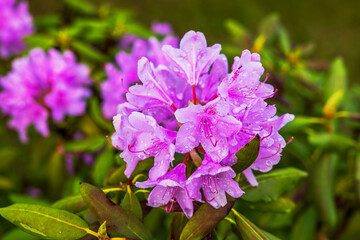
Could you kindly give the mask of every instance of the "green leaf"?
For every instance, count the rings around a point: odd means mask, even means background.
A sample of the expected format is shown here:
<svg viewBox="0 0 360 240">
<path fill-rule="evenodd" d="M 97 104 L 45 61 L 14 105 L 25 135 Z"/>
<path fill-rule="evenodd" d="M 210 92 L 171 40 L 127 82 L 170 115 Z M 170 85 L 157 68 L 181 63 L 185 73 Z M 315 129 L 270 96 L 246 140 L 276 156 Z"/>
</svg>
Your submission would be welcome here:
<svg viewBox="0 0 360 240">
<path fill-rule="evenodd" d="M 15 228 L 5 234 L 1 239 L 4 240 L 37 240 L 40 239 L 27 233 L 19 229 Z"/>
<path fill-rule="evenodd" d="M 354 147 L 359 147 L 359 145 L 356 141 L 349 137 L 344 135 L 333 133 L 321 132 L 323 133 L 309 132 L 309 134 L 308 138 L 309 142 L 315 146 L 318 146 L 324 149 L 335 150 L 333 149 L 341 150 L 345 150 Z"/>
<path fill-rule="evenodd" d="M 89 14 L 93 14 L 96 12 L 96 8 L 90 3 L 88 1 L 82 0 L 65 0 L 65 3 L 71 8 L 76 11 L 81 12 L 79 13 Z"/>
<path fill-rule="evenodd" d="M 95 98 L 91 98 L 90 101 L 89 105 L 90 107 L 90 114 L 95 123 L 99 125 L 101 127 L 108 130 L 112 130 L 112 123 L 111 125 L 110 121 L 106 120 L 102 117 L 103 115 L 100 105 L 97 99 Z"/>
<path fill-rule="evenodd" d="M 235 215 L 235 219 L 237 227 L 241 234 L 244 240 L 275 240 L 280 239 L 260 229 L 246 218 L 242 215 L 234 210 L 233 211 Z"/>
<path fill-rule="evenodd" d="M 152 238 L 149 232 L 145 227 L 142 222 L 128 211 L 112 202 L 105 194 L 102 190 L 96 187 L 86 183 L 82 183 L 80 186 L 81 195 L 87 203 L 96 216 L 99 222 L 102 223 L 106 221 L 106 225 L 109 235 L 112 237 L 118 236 L 119 237 L 124 237 L 138 239 L 152 239 Z"/>
<path fill-rule="evenodd" d="M 342 58 L 336 58 L 332 63 L 330 67 L 330 71 L 328 81 L 326 81 L 325 89 L 324 94 L 325 92 L 324 99 L 329 99 L 331 95 L 333 95 L 336 91 L 341 90 L 346 91 L 347 83 L 347 72 L 346 67 Z"/>
<path fill-rule="evenodd" d="M 290 199 L 286 197 L 281 197 L 276 200 L 268 203 L 260 202 L 253 202 L 241 201 L 241 199 L 239 200 L 243 203 L 241 204 L 246 204 L 249 208 L 255 211 L 267 212 L 284 213 L 288 213 L 292 211 L 295 207 L 296 206 L 294 202 Z"/>
<path fill-rule="evenodd" d="M 228 203 L 224 207 L 217 209 L 213 208 L 208 202 L 204 203 L 195 213 L 192 218 L 188 221 L 183 230 L 180 237 L 180 240 L 192 240 L 201 239 L 211 232 L 219 222 L 225 218 L 228 214 L 232 208 L 234 204 L 234 199 L 228 196 Z"/>
<path fill-rule="evenodd" d="M 335 226 L 337 222 L 337 213 L 334 196 L 334 175 L 335 167 L 337 159 L 335 154 L 326 154 L 321 158 L 319 159 L 314 169 L 312 181 L 312 185 L 315 197 L 315 202 L 317 206 L 320 216 L 324 222 L 328 224 L 331 228 Z"/>
<path fill-rule="evenodd" d="M 52 205 L 52 207 L 59 209 L 65 210 L 73 213 L 77 213 L 82 211 L 86 209 L 87 207 L 87 205 L 80 194 L 76 195 L 75 195 L 64 198 L 59 200 Z"/>
<path fill-rule="evenodd" d="M 284 169 L 275 170 L 269 173 L 257 176 L 257 180 L 259 185 L 257 187 L 253 187 L 249 184 L 245 183 L 240 184 L 241 189 L 246 192 L 241 198 L 246 201 L 255 202 L 263 201 L 268 202 L 276 200 L 284 194 L 294 189 L 301 180 L 309 175 L 305 172 L 295 168 L 286 168 Z"/>
<path fill-rule="evenodd" d="M 26 37 L 25 40 L 26 44 L 27 44 L 29 49 L 37 47 L 41 47 L 43 49 L 48 49 L 54 47 L 56 42 L 54 37 L 46 35 L 38 34 L 34 34 L 36 35 L 31 35 Z"/>
<path fill-rule="evenodd" d="M 302 213 L 301 214 L 294 224 L 292 228 L 291 235 L 291 240 L 304 240 L 313 239 L 313 237 L 315 233 L 317 221 L 317 216 L 316 209 L 313 207 L 309 207 Z"/>
<path fill-rule="evenodd" d="M 88 226 L 85 221 L 76 215 L 65 211 L 44 206 L 27 204 L 15 204 L 8 207 L 0 209 L 0 214 L 5 218 L 27 233 L 46 239 L 68 239 L 68 240 L 81 238 L 87 234 Z"/>
<path fill-rule="evenodd" d="M 336 112 L 339 103 L 343 97 L 344 93 L 344 90 L 340 89 L 342 90 L 338 90 L 333 93 L 326 102 L 322 110 L 325 117 L 326 116 L 328 118 L 332 118 Z"/>
<path fill-rule="evenodd" d="M 15 158 L 17 154 L 17 152 L 16 148 L 6 147 L 7 148 L 3 147 L 4 148 L 0 149 L 0 171 L 8 172 L 10 165 L 13 161 Z"/>
<path fill-rule="evenodd" d="M 280 49 L 287 55 L 290 53 L 291 48 L 291 44 L 288 33 L 284 27 L 280 27 L 278 33 Z"/>
<path fill-rule="evenodd" d="M 237 173 L 240 173 L 251 166 L 256 159 L 258 155 L 260 146 L 260 139 L 259 135 L 256 135 L 255 137 L 239 150 L 236 154 L 237 159 L 237 163 L 233 166 L 233 170 Z"/>
<path fill-rule="evenodd" d="M 131 189 L 129 185 L 127 187 L 127 191 L 122 201 L 122 207 L 127 210 L 133 213 L 137 218 L 142 219 L 143 215 L 141 206 L 139 201 L 137 197 L 133 191 Z"/>
<path fill-rule="evenodd" d="M 48 203 L 48 201 L 42 199 L 36 198 L 31 197 L 27 195 L 23 195 L 14 193 L 8 196 L 11 202 L 14 203 L 25 203 L 41 205 L 47 206 L 51 204 Z"/>
<path fill-rule="evenodd" d="M 248 35 L 247 31 L 241 24 L 234 20 L 226 20 L 225 25 L 225 26 L 230 34 L 231 34 L 234 41 L 238 43 L 239 42 L 240 42 L 245 45 Z"/>
<path fill-rule="evenodd" d="M 92 136 L 84 138 L 80 140 L 72 141 L 67 142 L 64 146 L 65 151 L 70 152 L 74 152 L 78 151 L 83 152 L 93 152 L 97 150 L 105 145 L 107 141 L 105 137 L 102 135 L 98 135 L 96 136 Z"/>
<path fill-rule="evenodd" d="M 8 179 L 10 178 L 0 176 L 0 190 L 11 190 L 14 186 L 14 184 L 11 179 Z"/>
<path fill-rule="evenodd" d="M 108 173 L 113 166 L 114 162 L 114 156 L 113 151 L 111 146 L 110 145 L 111 148 L 109 148 L 104 151 L 97 156 L 95 164 L 93 170 L 93 180 L 96 185 L 103 185 L 105 179 Z"/>
<path fill-rule="evenodd" d="M 76 52 L 83 57 L 87 59 L 88 59 L 99 62 L 105 62 L 108 60 L 106 55 L 105 55 L 101 52 L 89 44 L 78 41 L 73 41 L 71 44 L 71 45 Z"/>
<path fill-rule="evenodd" d="M 169 237 L 168 239 L 175 240 L 179 240 L 180 238 L 181 232 L 182 232 L 187 220 L 187 219 L 183 213 L 174 213 L 170 228 Z"/>
<path fill-rule="evenodd" d="M 356 158 L 355 161 L 355 181 L 357 197 L 358 202 L 360 202 L 360 153 L 359 151 L 355 157 Z"/>
<path fill-rule="evenodd" d="M 48 162 L 47 169 L 47 174 L 50 190 L 52 193 L 56 193 L 60 192 L 60 191 L 63 186 L 63 182 L 65 178 L 65 172 L 64 155 L 60 153 L 56 148 L 53 153 Z"/>
<path fill-rule="evenodd" d="M 129 179 L 131 179 L 135 177 L 137 175 L 141 173 L 146 170 L 149 170 L 154 164 L 154 159 L 155 158 L 151 157 L 144 160 L 140 161 L 139 161 L 135 169 L 131 175 Z M 127 181 L 128 178 L 125 176 L 124 172 L 126 168 L 126 165 L 123 165 L 112 173 L 109 178 L 108 181 L 109 184 L 119 184 L 119 183 Z"/>
</svg>

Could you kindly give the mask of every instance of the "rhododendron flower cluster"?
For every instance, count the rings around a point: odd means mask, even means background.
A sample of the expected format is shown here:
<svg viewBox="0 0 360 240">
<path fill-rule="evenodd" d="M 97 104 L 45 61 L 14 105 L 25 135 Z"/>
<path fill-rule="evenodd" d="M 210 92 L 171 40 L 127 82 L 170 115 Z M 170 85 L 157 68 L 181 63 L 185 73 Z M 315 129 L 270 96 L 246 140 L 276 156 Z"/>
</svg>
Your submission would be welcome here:
<svg viewBox="0 0 360 240">
<path fill-rule="evenodd" d="M 17 52 L 21 51 L 25 48 L 25 44 L 23 42 L 24 37 L 33 33 L 33 29 L 32 18 L 28 11 L 27 3 L 21 1 L 19 4 L 15 4 L 15 0 L 0 0 L 0 57 L 6 58 Z"/>
<path fill-rule="evenodd" d="M 47 120 L 50 114 L 53 119 L 57 122 L 62 121 L 66 115 L 74 116 L 80 115 L 85 111 L 86 105 L 85 98 L 89 97 L 91 93 L 87 86 L 91 83 L 89 76 L 89 70 L 87 66 L 76 62 L 75 56 L 72 52 L 67 51 L 62 54 L 54 49 L 49 49 L 48 54 L 41 49 L 34 49 L 30 52 L 28 57 L 20 58 L 13 61 L 12 66 L 12 70 L 7 76 L 0 78 L 0 83 L 3 90 L 0 94 L 0 107 L 4 113 L 11 116 L 9 126 L 19 132 L 22 141 L 27 141 L 27 128 L 30 124 L 34 124 L 36 130 L 44 136 L 49 135 L 49 130 Z"/>
<path fill-rule="evenodd" d="M 294 115 L 288 114 L 276 117 L 276 106 L 267 104 L 265 100 L 273 96 L 277 91 L 271 85 L 260 79 L 264 72 L 259 54 L 244 50 L 241 57 L 236 57 L 232 66 L 232 71 L 228 74 L 228 63 L 226 57 L 220 53 L 222 47 L 218 44 L 208 47 L 204 35 L 199 32 L 189 31 L 181 40 L 178 48 L 173 44 L 157 43 L 156 51 L 149 55 L 148 48 L 133 45 L 140 50 L 130 56 L 120 53 L 132 60 L 126 62 L 132 69 L 130 74 L 125 74 L 125 62 L 123 62 L 121 91 L 126 93 L 126 98 L 122 99 L 123 103 L 118 106 L 117 115 L 112 119 L 116 131 L 112 137 L 113 146 L 123 151 L 120 155 L 126 163 L 125 176 L 130 177 L 138 162 L 150 157 L 154 157 L 154 164 L 149 173 L 149 179 L 144 182 L 137 182 L 136 186 L 140 188 L 155 187 L 148 197 L 149 206 L 157 207 L 165 205 L 168 212 L 176 201 L 189 219 L 193 213 L 192 201 L 209 202 L 215 209 L 224 206 L 227 202 L 226 193 L 235 198 L 239 197 L 244 193 L 234 179 L 237 173 L 231 167 L 237 160 L 235 154 L 258 134 L 260 138 L 260 149 L 258 157 L 250 167 L 243 172 L 252 185 L 258 185 L 251 170 L 266 172 L 279 162 L 282 150 L 286 146 L 286 142 L 278 132 L 285 124 L 294 119 Z M 196 156 L 204 158 L 195 170 L 186 171 L 186 162 Z M 174 157 L 175 153 L 184 154 L 184 162 L 175 164 Z M 129 82 L 139 82 L 130 86 Z M 116 90 L 118 85 L 111 87 Z M 145 57 L 140 58 L 142 52 Z"/>
</svg>

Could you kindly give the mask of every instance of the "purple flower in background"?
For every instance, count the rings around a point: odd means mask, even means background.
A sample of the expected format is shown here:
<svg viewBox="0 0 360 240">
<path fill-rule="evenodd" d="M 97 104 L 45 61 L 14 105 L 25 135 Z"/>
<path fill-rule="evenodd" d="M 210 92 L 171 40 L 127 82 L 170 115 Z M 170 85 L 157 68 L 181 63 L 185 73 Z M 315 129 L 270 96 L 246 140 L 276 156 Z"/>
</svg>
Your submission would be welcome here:
<svg viewBox="0 0 360 240">
<path fill-rule="evenodd" d="M 148 200 L 148 205 L 154 207 L 158 207 L 166 205 L 171 202 L 170 209 L 167 205 L 165 208 L 167 212 L 170 212 L 174 203 L 178 202 L 186 217 L 191 218 L 193 214 L 193 206 L 192 199 L 188 195 L 185 188 L 186 178 L 185 172 L 186 168 L 185 164 L 178 164 L 176 167 L 168 172 L 160 178 L 156 180 L 148 180 L 144 182 L 137 182 L 135 185 L 140 188 L 148 188 L 156 186 L 149 195 Z"/>
<path fill-rule="evenodd" d="M 28 7 L 26 2 L 20 2 L 19 4 L 15 4 L 15 0 L 0 0 L 0 58 L 6 58 L 25 49 L 25 45 L 22 38 L 33 33 L 33 29 L 32 18 L 28 11 Z"/>
<path fill-rule="evenodd" d="M 215 208 L 219 208 L 225 206 L 227 202 L 225 192 L 231 196 L 237 198 L 241 196 L 244 192 L 240 188 L 237 182 L 232 179 L 237 175 L 230 166 L 223 166 L 218 163 L 213 161 L 206 155 L 201 165 L 189 178 L 186 184 L 186 188 L 191 198 L 198 201 L 202 201 L 202 196 L 200 192 L 200 188 L 202 188 L 206 201 Z"/>
<path fill-rule="evenodd" d="M 17 59 L 12 63 L 13 70 L 6 76 L 1 78 L 0 81 L 3 90 L 0 94 L 0 107 L 4 114 L 11 116 L 9 126 L 18 131 L 23 142 L 27 142 L 27 135 L 26 130 L 29 125 L 34 124 L 36 130 L 46 137 L 49 133 L 47 121 L 49 115 L 57 122 L 62 121 L 66 115 L 74 116 L 81 115 L 85 110 L 86 105 L 85 98 L 89 97 L 91 93 L 87 87 L 91 82 L 89 78 L 89 70 L 86 65 L 77 63 L 74 54 L 68 50 L 62 54 L 54 49 L 50 49 L 47 55 L 42 49 L 33 49 L 27 57 Z"/>
<path fill-rule="evenodd" d="M 166 22 L 161 22 L 155 21 L 151 24 L 151 28 L 152 32 L 162 35 L 169 35 L 173 33 L 173 32 L 172 28 L 170 24 Z"/>
</svg>

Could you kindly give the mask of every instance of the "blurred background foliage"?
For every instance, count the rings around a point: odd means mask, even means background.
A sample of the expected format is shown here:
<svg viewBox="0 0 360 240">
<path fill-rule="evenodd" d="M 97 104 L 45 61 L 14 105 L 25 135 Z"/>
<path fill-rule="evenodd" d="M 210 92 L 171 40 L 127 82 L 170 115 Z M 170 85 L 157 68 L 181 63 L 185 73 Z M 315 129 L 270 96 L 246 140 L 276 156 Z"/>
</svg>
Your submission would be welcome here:
<svg viewBox="0 0 360 240">
<path fill-rule="evenodd" d="M 81 60 L 89 64 L 95 84 L 92 88 L 95 96 L 89 102 L 87 114 L 77 118 L 67 118 L 65 122 L 60 124 L 51 123 L 51 137 L 44 139 L 36 132 L 30 131 L 30 142 L 26 145 L 21 144 L 16 133 L 4 127 L 8 118 L 1 118 L 0 139 L 0 207 L 23 202 L 49 205 L 63 197 L 79 193 L 79 182 L 90 182 L 100 187 L 112 186 L 127 182 L 123 175 L 123 162 L 116 151 L 107 145 L 105 137 L 113 132 L 111 122 L 102 118 L 100 103 L 99 85 L 106 77 L 102 67 L 105 62 L 112 62 L 119 49 L 118 40 L 128 32 L 145 38 L 153 34 L 148 29 L 153 20 L 166 21 L 172 24 L 177 35 L 181 36 L 190 29 L 202 31 L 210 44 L 221 43 L 230 63 L 245 48 L 260 53 L 265 70 L 270 73 L 270 82 L 279 90 L 271 102 L 276 104 L 280 114 L 287 112 L 295 114 L 296 119 L 285 127 L 282 133 L 287 140 L 293 135 L 295 139 L 285 150 L 277 172 L 259 175 L 265 186 L 271 186 L 272 191 L 264 193 L 259 191 L 237 201 L 227 219 L 220 222 L 211 234 L 212 239 L 252 239 L 254 230 L 270 239 L 277 239 L 272 234 L 282 239 L 356 239 L 360 234 L 359 224 L 360 182 L 360 106 L 360 87 L 356 72 L 360 57 L 360 18 L 356 12 L 360 7 L 360 2 L 350 1 L 276 1 L 168 1 L 164 0 L 154 1 L 95 1 L 75 0 L 55 1 L 29 0 L 30 10 L 34 17 L 37 33 L 27 38 L 28 47 L 72 49 Z M 150 210 L 143 207 L 144 223 L 156 239 L 166 239 L 169 231 L 176 240 L 185 220 L 178 214 L 167 214 L 161 209 Z M 31 239 L 1 217 L 0 222 L 0 235 L 5 239 Z M 95 225 L 94 217 L 83 209 L 66 209 L 76 213 Z M 0 75 L 10 71 L 10 61 L 0 61 Z M 125 192 L 110 196 L 124 206 Z M 289 167 L 295 167 L 308 173 L 307 177 L 295 171 Z M 148 167 L 145 161 L 137 173 L 144 171 Z M 139 192 L 138 197 L 143 204 L 145 195 Z M 65 162 L 72 158 L 70 165 Z"/>
</svg>

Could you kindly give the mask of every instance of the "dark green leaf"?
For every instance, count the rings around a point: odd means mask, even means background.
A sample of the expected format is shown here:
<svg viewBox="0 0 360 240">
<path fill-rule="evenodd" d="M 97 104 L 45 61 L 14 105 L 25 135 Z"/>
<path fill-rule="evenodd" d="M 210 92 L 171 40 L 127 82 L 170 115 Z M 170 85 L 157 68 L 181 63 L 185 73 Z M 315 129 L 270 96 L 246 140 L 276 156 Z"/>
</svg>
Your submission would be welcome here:
<svg viewBox="0 0 360 240">
<path fill-rule="evenodd" d="M 124 173 L 126 166 L 127 165 L 123 165 L 112 173 L 109 178 L 108 181 L 109 184 L 118 184 L 127 181 L 128 178 L 126 177 Z M 141 173 L 146 170 L 148 170 L 153 166 L 154 162 L 154 159 L 155 158 L 151 157 L 144 160 L 140 161 L 139 161 L 135 169 L 132 174 L 131 173 L 130 179 L 134 178 L 135 176 Z"/>
<path fill-rule="evenodd" d="M 0 176 L 0 190 L 11 190 L 14 186 L 14 185 L 11 179 L 8 179 L 10 178 Z"/>
<path fill-rule="evenodd" d="M 258 155 L 259 151 L 260 143 L 260 139 L 259 135 L 257 135 L 243 147 L 236 153 L 237 161 L 237 162 L 233 167 L 232 165 L 233 170 L 237 173 L 242 173 L 245 169 L 249 168 L 256 159 Z"/>
<path fill-rule="evenodd" d="M 89 106 L 90 104 L 90 114 L 95 123 L 102 127 L 102 128 L 112 130 L 112 125 L 110 121 L 106 120 L 102 117 L 103 115 L 100 105 L 97 99 L 95 98 L 91 98 L 90 101 Z"/>
<path fill-rule="evenodd" d="M 122 207 L 127 210 L 133 213 L 137 218 L 142 219 L 143 215 L 141 206 L 139 201 L 137 197 L 133 191 L 131 190 L 130 186 L 127 186 L 127 191 L 122 201 Z"/>
<path fill-rule="evenodd" d="M 281 197 L 276 200 L 268 203 L 260 202 L 255 202 L 241 201 L 241 199 L 239 200 L 243 203 L 241 204 L 246 204 L 249 208 L 255 211 L 267 212 L 284 213 L 288 213 L 292 211 L 295 207 L 296 206 L 294 202 L 290 199 L 285 197 Z"/>
<path fill-rule="evenodd" d="M 255 202 L 263 201 L 268 202 L 276 200 L 284 194 L 294 189 L 301 179 L 305 178 L 307 175 L 307 173 L 298 169 L 292 168 L 286 168 L 284 169 L 275 170 L 269 173 L 257 176 L 257 180 L 259 185 L 257 187 L 253 187 L 249 184 L 245 183 L 240 184 L 241 189 L 246 192 L 241 198 L 246 201 Z"/>
<path fill-rule="evenodd" d="M 333 133 L 325 133 L 327 132 L 320 133 L 310 132 L 308 138 L 310 143 L 316 146 L 318 146 L 324 149 L 328 149 L 330 150 L 332 149 L 345 150 L 352 147 L 358 147 L 359 145 L 356 141 L 349 137 L 344 135 Z"/>
<path fill-rule="evenodd" d="M 356 158 L 355 161 L 355 181 L 356 187 L 357 199 L 359 203 L 360 201 L 360 153 L 359 151 L 355 157 Z"/>
<path fill-rule="evenodd" d="M 47 206 L 50 205 L 48 202 L 42 199 L 30 197 L 31 196 L 26 195 L 16 194 L 14 193 L 9 195 L 9 198 L 12 203 L 25 203 L 41 205 Z"/>
<path fill-rule="evenodd" d="M 188 221 L 183 230 L 180 237 L 181 240 L 192 240 L 201 239 L 211 232 L 217 224 L 227 216 L 231 209 L 234 204 L 234 199 L 228 196 L 228 203 L 224 207 L 217 209 L 213 208 L 211 205 L 206 202 L 196 211 L 192 218 Z"/>
<path fill-rule="evenodd" d="M 112 148 L 113 147 L 109 146 L 110 148 L 107 149 L 97 156 L 95 164 L 93 170 L 93 180 L 96 185 L 102 186 L 107 175 L 110 170 L 113 166 L 114 162 L 114 156 Z"/>
<path fill-rule="evenodd" d="M 316 210 L 314 207 L 310 207 L 304 211 L 296 221 L 293 226 L 291 234 L 291 240 L 304 240 L 313 239 L 313 237 L 315 233 L 317 220 L 317 215 Z"/>
<path fill-rule="evenodd" d="M 107 56 L 102 53 L 98 50 L 90 45 L 89 44 L 78 41 L 75 41 L 71 43 L 71 44 L 74 50 L 79 53 L 82 57 L 87 58 L 94 61 L 102 62 L 106 62 L 107 60 Z"/>
<path fill-rule="evenodd" d="M 0 171 L 8 171 L 8 168 L 11 163 L 12 163 L 16 156 L 17 152 L 18 151 L 14 148 L 6 147 L 8 148 L 2 148 L 0 151 Z"/>
<path fill-rule="evenodd" d="M 254 224 L 242 215 L 234 210 L 236 224 L 238 229 L 240 232 L 244 240 L 276 240 L 280 238 L 278 238 L 260 229 Z"/>
<path fill-rule="evenodd" d="M 187 219 L 183 213 L 175 213 L 174 212 L 173 217 L 171 224 L 169 235 L 169 240 L 179 240 L 180 238 L 181 233 L 186 223 Z"/>
<path fill-rule="evenodd" d="M 131 238 L 140 239 L 152 239 L 152 238 L 149 232 L 145 227 L 142 222 L 128 211 L 112 202 L 105 194 L 102 190 L 96 187 L 86 183 L 82 183 L 80 186 L 81 195 L 95 214 L 98 219 L 99 223 L 107 222 L 106 226 L 108 232 L 111 237 L 115 237 L 115 236 Z"/>
<path fill-rule="evenodd" d="M 80 140 L 72 141 L 67 142 L 64 146 L 65 151 L 70 152 L 80 151 L 81 152 L 88 152 L 86 151 L 92 152 L 97 150 L 105 145 L 107 141 L 105 137 L 103 135 L 99 135 L 97 136 L 93 136 L 85 138 Z"/>
<path fill-rule="evenodd" d="M 80 194 L 79 195 L 75 195 L 64 198 L 59 200 L 52 205 L 52 207 L 59 209 L 65 210 L 73 213 L 77 213 L 82 211 L 86 209 L 87 207 L 87 205 Z"/>
<path fill-rule="evenodd" d="M 286 55 L 290 53 L 291 48 L 291 44 L 288 33 L 284 27 L 280 27 L 278 32 L 280 49 L 286 54 Z"/>
<path fill-rule="evenodd" d="M 0 209 L 0 214 L 18 227 L 26 232 L 39 237 L 47 239 L 68 239 L 68 240 L 81 238 L 87 234 L 88 226 L 81 218 L 74 214 L 61 210 L 38 205 L 22 204 L 15 204 L 8 207 Z"/>
<path fill-rule="evenodd" d="M 68 6 L 77 11 L 81 13 L 87 14 L 91 14 L 95 13 L 96 9 L 92 4 L 87 1 L 83 0 L 65 0 L 65 2 Z"/>
<path fill-rule="evenodd" d="M 313 188 L 315 197 L 315 202 L 317 205 L 318 210 L 323 221 L 331 227 L 335 227 L 337 220 L 337 215 L 334 196 L 334 173 L 336 162 L 337 162 L 336 155 L 332 154 L 326 154 L 321 158 L 319 159 L 314 169 L 312 183 Z"/>
</svg>

